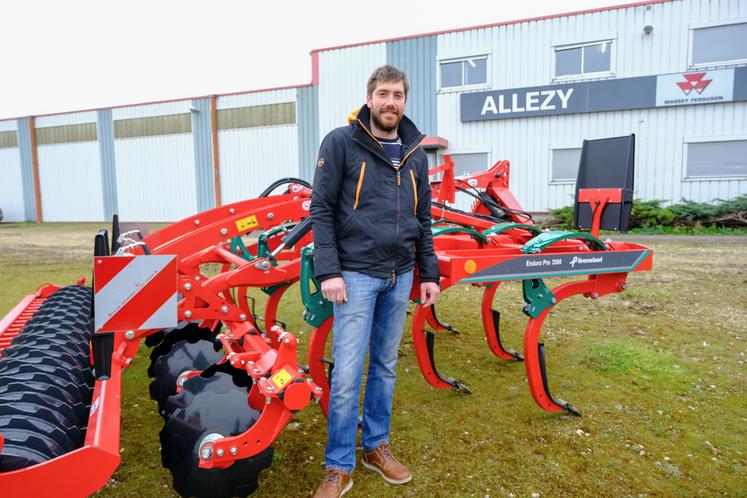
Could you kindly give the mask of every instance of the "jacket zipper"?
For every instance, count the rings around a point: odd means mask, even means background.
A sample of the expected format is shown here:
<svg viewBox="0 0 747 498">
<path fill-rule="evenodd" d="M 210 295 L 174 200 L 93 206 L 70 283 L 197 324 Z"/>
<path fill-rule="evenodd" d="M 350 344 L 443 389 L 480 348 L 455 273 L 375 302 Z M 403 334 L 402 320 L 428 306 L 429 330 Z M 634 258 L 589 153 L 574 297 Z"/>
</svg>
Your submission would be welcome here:
<svg viewBox="0 0 747 498">
<path fill-rule="evenodd" d="M 366 163 L 367 162 L 363 161 L 361 167 L 361 169 L 355 195 L 355 200 L 353 208 L 355 210 L 357 209 L 359 201 L 359 197 L 365 175 Z"/>
<path fill-rule="evenodd" d="M 396 210 L 395 214 L 396 220 L 395 243 L 399 240 L 399 231 L 400 197 L 400 189 L 399 189 L 401 182 L 400 170 L 399 167 L 396 171 L 397 175 L 396 186 L 396 195 L 397 199 L 396 206 Z M 393 286 L 396 282 L 396 258 L 393 258 L 392 279 Z"/>
</svg>

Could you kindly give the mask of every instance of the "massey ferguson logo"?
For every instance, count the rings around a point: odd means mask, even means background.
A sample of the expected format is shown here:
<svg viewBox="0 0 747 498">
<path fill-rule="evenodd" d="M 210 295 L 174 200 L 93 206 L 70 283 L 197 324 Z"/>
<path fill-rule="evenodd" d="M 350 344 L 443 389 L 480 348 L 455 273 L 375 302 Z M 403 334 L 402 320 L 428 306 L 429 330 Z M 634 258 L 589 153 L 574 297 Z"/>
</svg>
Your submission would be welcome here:
<svg viewBox="0 0 747 498">
<path fill-rule="evenodd" d="M 683 93 L 687 96 L 694 90 L 700 95 L 708 86 L 713 81 L 709 79 L 704 79 L 706 72 L 701 72 L 699 73 L 691 73 L 683 74 L 685 81 L 677 82 L 677 86 L 681 89 Z"/>
</svg>

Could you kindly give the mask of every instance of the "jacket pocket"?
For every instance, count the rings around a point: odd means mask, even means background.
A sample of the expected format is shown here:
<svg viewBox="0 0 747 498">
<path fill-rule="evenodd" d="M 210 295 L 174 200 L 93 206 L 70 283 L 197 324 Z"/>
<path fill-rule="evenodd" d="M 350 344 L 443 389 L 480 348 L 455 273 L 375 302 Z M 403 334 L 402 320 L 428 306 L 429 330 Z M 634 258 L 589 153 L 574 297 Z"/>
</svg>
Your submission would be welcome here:
<svg viewBox="0 0 747 498">
<path fill-rule="evenodd" d="M 366 166 L 366 162 L 363 160 L 361 167 L 358 181 L 355 194 L 355 199 L 353 209 L 356 210 L 359 204 L 360 196 L 364 179 Z"/>
</svg>

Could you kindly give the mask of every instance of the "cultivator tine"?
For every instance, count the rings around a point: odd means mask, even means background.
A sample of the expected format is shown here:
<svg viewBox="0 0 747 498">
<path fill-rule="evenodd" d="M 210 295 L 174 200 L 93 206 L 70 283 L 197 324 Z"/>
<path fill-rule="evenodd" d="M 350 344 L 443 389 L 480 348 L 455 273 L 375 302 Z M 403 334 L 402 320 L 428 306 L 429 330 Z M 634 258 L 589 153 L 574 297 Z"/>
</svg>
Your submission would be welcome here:
<svg viewBox="0 0 747 498">
<path fill-rule="evenodd" d="M 425 330 L 425 341 L 431 370 L 440 381 L 449 385 L 459 392 L 467 394 L 471 394 L 471 390 L 463 383 L 453 378 L 442 377 L 437 370 L 435 364 L 434 346 L 435 340 L 435 333 L 431 331 Z"/>
<path fill-rule="evenodd" d="M 547 376 L 545 358 L 545 354 L 544 343 L 538 343 L 538 351 L 539 365 L 543 387 L 546 395 L 551 401 L 561 407 L 570 414 L 577 416 L 581 416 L 581 412 L 567 402 L 559 398 L 553 398 L 550 392 Z"/>
<path fill-rule="evenodd" d="M 500 319 L 501 315 L 499 311 L 495 310 L 491 310 L 491 314 L 495 338 L 497 344 L 503 353 L 510 356 L 517 360 L 522 361 L 524 360 L 524 357 L 520 354 L 513 350 L 505 348 L 502 343 L 500 336 Z"/>
<path fill-rule="evenodd" d="M 492 304 L 494 296 L 499 286 L 500 282 L 495 282 L 487 287 L 484 293 L 482 303 L 482 318 L 484 331 L 486 339 L 491 350 L 498 358 L 506 360 L 516 360 L 523 361 L 524 357 L 515 351 L 505 348 L 502 343 L 500 336 L 500 312 L 492 308 Z"/>
<path fill-rule="evenodd" d="M 442 330 L 450 332 L 456 335 L 460 334 L 460 331 L 458 329 L 447 323 L 441 322 L 438 318 L 436 312 L 436 304 L 430 306 L 430 315 L 428 321 L 430 325 L 434 328 L 438 330 Z"/>
<path fill-rule="evenodd" d="M 334 364 L 335 364 L 333 360 L 326 357 L 325 357 L 321 360 L 326 366 L 326 368 L 327 378 L 331 381 L 334 368 Z"/>
</svg>

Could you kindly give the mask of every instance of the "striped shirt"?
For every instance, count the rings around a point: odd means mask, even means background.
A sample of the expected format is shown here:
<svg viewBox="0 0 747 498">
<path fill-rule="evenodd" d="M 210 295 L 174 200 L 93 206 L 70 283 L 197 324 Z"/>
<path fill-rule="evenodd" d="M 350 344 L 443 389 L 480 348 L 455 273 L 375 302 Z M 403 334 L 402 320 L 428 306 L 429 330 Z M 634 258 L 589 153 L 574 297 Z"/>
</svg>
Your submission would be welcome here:
<svg viewBox="0 0 747 498">
<path fill-rule="evenodd" d="M 386 139 L 377 137 L 384 149 L 385 153 L 390 160 L 392 164 L 395 168 L 399 168 L 402 159 L 403 149 L 402 140 L 398 137 L 391 139 Z"/>
</svg>

